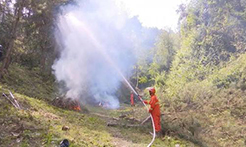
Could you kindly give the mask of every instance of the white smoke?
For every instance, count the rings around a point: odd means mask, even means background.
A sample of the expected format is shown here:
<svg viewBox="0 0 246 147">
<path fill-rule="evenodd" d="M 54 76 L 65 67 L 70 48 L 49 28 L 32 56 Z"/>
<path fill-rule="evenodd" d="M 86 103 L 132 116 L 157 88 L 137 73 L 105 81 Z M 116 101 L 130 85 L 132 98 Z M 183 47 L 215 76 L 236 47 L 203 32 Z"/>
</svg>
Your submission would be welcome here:
<svg viewBox="0 0 246 147">
<path fill-rule="evenodd" d="M 142 27 L 137 18 L 128 18 L 127 14 L 116 6 L 113 0 L 93 0 L 89 1 L 77 1 L 77 5 L 67 5 L 62 7 L 60 13 L 57 18 L 57 28 L 56 35 L 57 41 L 60 46 L 60 57 L 55 62 L 53 66 L 54 73 L 58 82 L 64 82 L 67 89 L 65 92 L 67 97 L 79 99 L 84 101 L 93 101 L 96 103 L 102 102 L 107 104 L 111 108 L 115 108 L 119 107 L 119 102 L 115 95 L 115 93 L 121 84 L 122 80 L 113 65 L 117 66 L 124 75 L 130 74 L 133 66 L 135 63 L 135 57 L 134 52 L 136 47 L 147 48 L 153 44 L 158 31 L 156 29 L 150 30 Z M 144 42 L 144 40 L 149 40 L 148 42 Z"/>
</svg>

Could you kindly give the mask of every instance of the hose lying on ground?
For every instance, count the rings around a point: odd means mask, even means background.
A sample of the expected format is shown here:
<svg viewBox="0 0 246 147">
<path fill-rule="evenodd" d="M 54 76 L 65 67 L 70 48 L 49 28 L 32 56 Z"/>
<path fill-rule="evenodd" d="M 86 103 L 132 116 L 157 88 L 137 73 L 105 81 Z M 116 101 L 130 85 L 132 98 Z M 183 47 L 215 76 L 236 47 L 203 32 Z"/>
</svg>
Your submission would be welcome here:
<svg viewBox="0 0 246 147">
<path fill-rule="evenodd" d="M 118 73 L 123 79 L 128 86 L 134 93 L 136 95 L 137 95 L 140 100 L 144 105 L 147 109 L 148 111 L 149 109 L 145 103 L 144 102 L 140 95 L 139 95 L 127 80 L 117 67 L 113 62 L 111 62 L 110 58 L 106 58 L 108 59 L 109 62 L 110 60 L 111 65 L 116 69 Z M 156 136 L 155 127 L 154 121 L 152 115 L 150 114 L 151 119 L 152 123 L 153 131 L 153 135 L 152 140 L 147 147 L 150 147 L 152 145 L 154 141 Z"/>
<path fill-rule="evenodd" d="M 155 139 L 156 136 L 155 127 L 154 121 L 152 115 L 150 114 L 151 119 L 152 123 L 153 131 L 153 136 L 152 140 L 147 147 L 150 147 L 153 143 Z M 136 91 L 135 92 L 135 93 L 144 105 L 147 109 L 148 110 L 149 110 L 147 106 L 144 102 L 142 98 L 138 95 Z"/>
</svg>

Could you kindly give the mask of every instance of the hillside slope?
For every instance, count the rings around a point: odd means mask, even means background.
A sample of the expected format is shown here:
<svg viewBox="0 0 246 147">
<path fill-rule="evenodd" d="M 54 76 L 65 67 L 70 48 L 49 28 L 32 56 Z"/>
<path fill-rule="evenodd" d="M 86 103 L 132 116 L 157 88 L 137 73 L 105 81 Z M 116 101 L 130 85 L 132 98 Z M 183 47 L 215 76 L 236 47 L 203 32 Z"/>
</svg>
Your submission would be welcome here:
<svg viewBox="0 0 246 147">
<path fill-rule="evenodd" d="M 57 146 L 61 140 L 66 138 L 71 142 L 71 147 L 96 146 L 117 146 L 121 147 L 130 146 L 147 146 L 151 139 L 151 136 L 148 131 L 152 130 L 148 126 L 134 127 L 108 127 L 107 123 L 112 120 L 110 117 L 115 117 L 122 114 L 129 113 L 134 110 L 130 108 L 117 110 L 105 110 L 101 108 L 95 108 L 103 115 L 107 115 L 108 117 L 97 115 L 99 113 L 84 113 L 62 109 L 53 106 L 44 101 L 28 97 L 17 93 L 13 93 L 24 110 L 18 110 L 11 105 L 4 97 L 0 97 L 0 129 L 2 130 L 0 134 L 0 142 L 1 146 L 12 146 L 10 147 L 19 146 L 24 147 L 28 146 L 35 147 L 46 146 L 53 147 Z M 175 146 L 175 144 L 179 144 L 181 146 L 195 146 L 191 144 L 171 137 L 165 137 L 161 138 L 157 138 L 153 146 Z M 0 93 L 8 91 L 0 86 Z M 69 127 L 69 129 L 65 131 L 61 129 L 65 126 Z"/>
</svg>

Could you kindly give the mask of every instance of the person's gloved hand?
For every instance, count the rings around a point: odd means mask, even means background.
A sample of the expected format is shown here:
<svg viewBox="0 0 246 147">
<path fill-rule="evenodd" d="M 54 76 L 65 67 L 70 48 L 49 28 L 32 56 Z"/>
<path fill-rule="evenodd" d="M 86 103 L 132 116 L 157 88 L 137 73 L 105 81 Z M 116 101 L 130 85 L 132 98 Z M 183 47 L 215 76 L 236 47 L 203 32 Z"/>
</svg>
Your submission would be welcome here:
<svg viewBox="0 0 246 147">
<path fill-rule="evenodd" d="M 149 104 L 149 101 L 146 100 L 142 101 L 146 104 Z"/>
</svg>

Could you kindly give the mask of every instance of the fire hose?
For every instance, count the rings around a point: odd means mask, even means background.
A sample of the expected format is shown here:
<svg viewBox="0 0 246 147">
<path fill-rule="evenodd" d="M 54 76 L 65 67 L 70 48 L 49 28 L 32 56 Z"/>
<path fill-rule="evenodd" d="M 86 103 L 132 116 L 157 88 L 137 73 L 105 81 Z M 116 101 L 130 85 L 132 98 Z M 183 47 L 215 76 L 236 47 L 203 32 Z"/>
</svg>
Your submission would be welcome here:
<svg viewBox="0 0 246 147">
<path fill-rule="evenodd" d="M 141 97 L 131 85 L 120 71 L 117 67 L 117 66 L 114 65 L 116 64 L 112 64 L 113 68 L 114 66 L 115 68 L 118 72 L 119 74 L 123 79 L 128 86 L 140 100 L 147 109 L 148 111 L 149 109 L 145 103 L 144 102 L 142 98 Z M 155 139 L 156 135 L 154 120 L 151 114 L 150 113 L 150 117 L 152 122 L 153 131 L 153 135 L 151 136 L 153 136 L 151 141 L 148 145 L 147 147 L 150 147 L 153 143 Z M 111 61 L 110 59 L 109 61 Z"/>
<path fill-rule="evenodd" d="M 153 131 L 153 136 L 151 141 L 147 147 L 150 147 L 153 143 L 155 139 L 156 135 L 155 128 L 154 120 L 151 114 L 150 115 L 152 123 Z M 149 109 L 145 103 L 144 102 L 140 95 L 134 90 L 133 89 L 134 92 L 138 97 L 143 104 L 147 109 L 148 111 Z"/>
<path fill-rule="evenodd" d="M 123 79 L 128 86 L 140 100 L 147 109 L 148 111 L 149 109 L 145 103 L 144 102 L 142 98 L 141 97 L 131 85 L 120 71 L 115 65 L 116 64 L 111 64 L 114 65 L 115 69 L 117 70 L 119 74 Z M 152 122 L 153 131 L 153 135 L 151 136 L 153 136 L 151 141 L 148 145 L 147 147 L 150 147 L 153 143 L 155 139 L 156 135 L 155 127 L 154 120 L 151 114 L 150 113 L 150 117 Z"/>
</svg>

